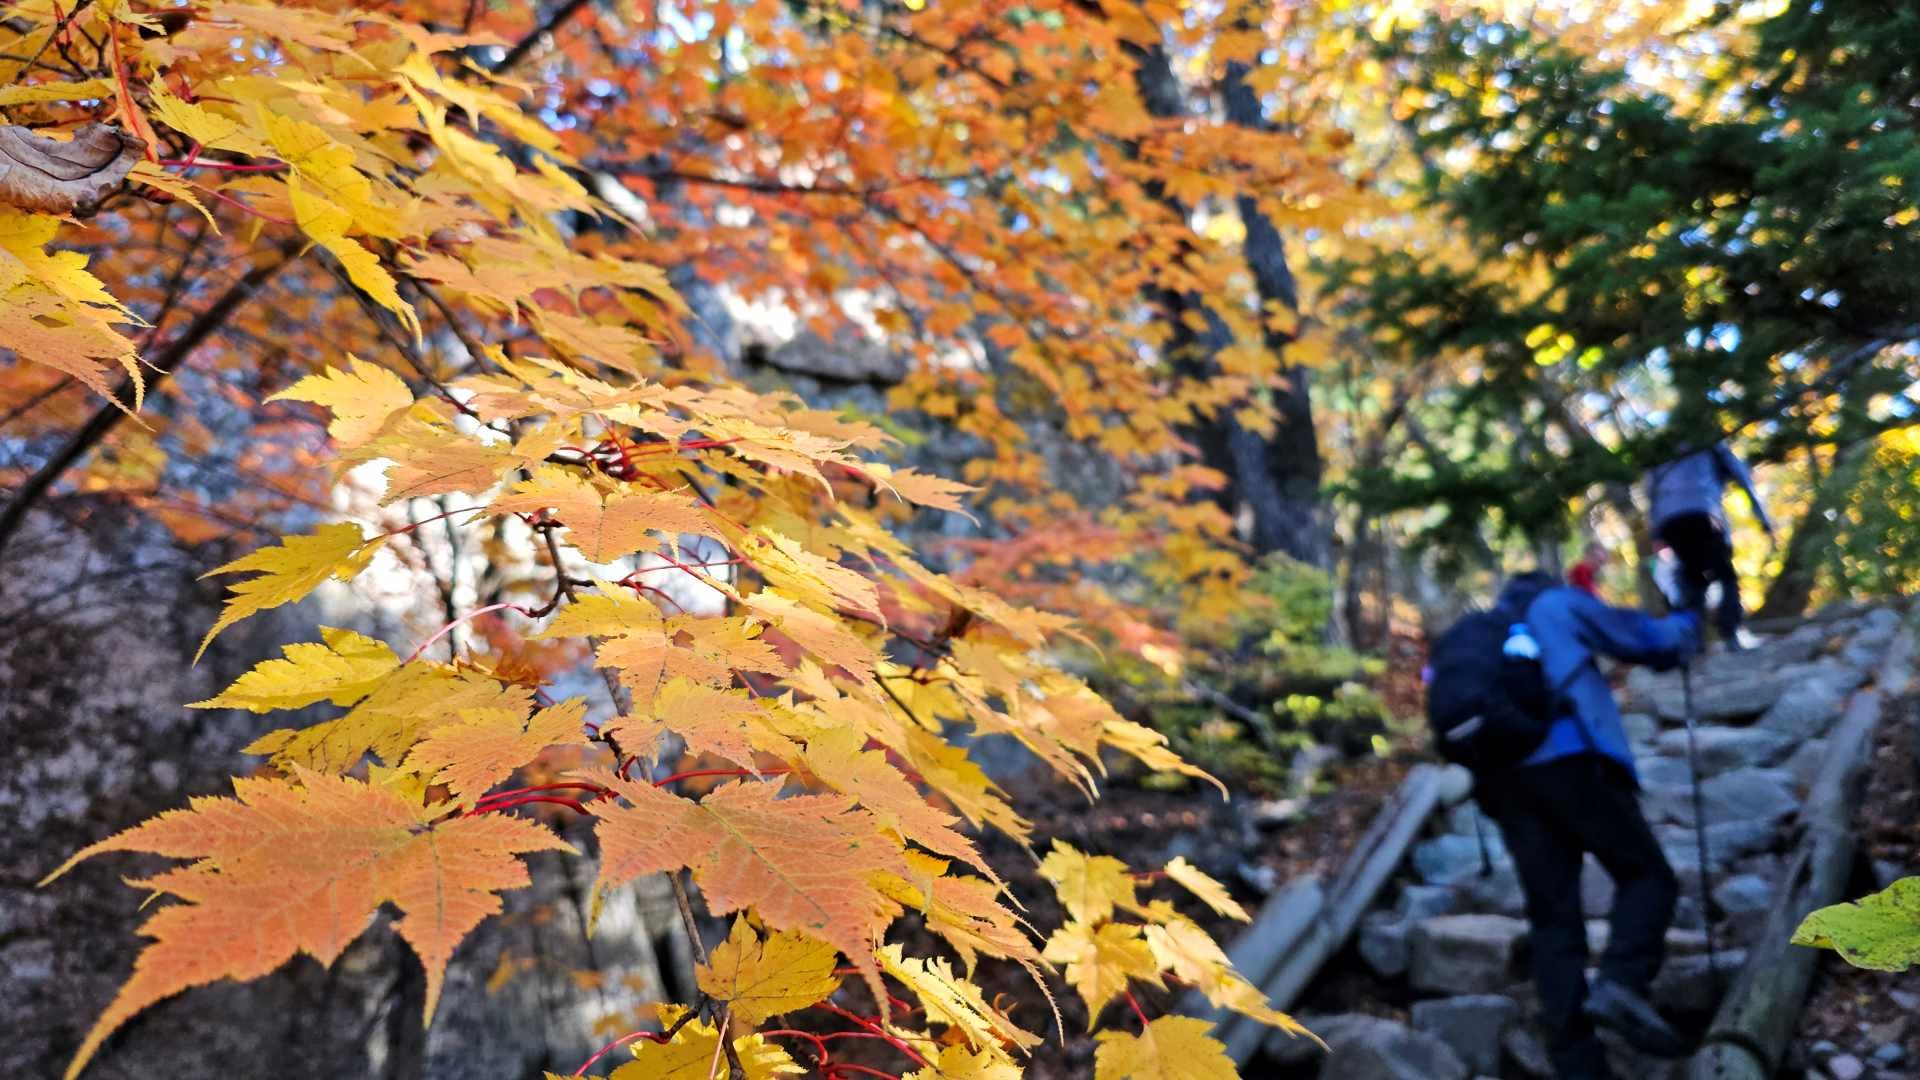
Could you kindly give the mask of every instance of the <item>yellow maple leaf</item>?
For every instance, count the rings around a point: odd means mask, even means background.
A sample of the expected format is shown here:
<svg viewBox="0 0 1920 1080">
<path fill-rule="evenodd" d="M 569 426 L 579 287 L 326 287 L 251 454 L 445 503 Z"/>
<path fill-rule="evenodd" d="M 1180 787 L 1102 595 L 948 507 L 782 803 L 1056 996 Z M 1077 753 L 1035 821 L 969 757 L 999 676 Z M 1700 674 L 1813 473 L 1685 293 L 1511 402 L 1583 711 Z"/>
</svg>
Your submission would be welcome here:
<svg viewBox="0 0 1920 1080">
<path fill-rule="evenodd" d="M 616 1068 L 607 1080 L 714 1080 L 717 1061 L 720 1077 L 728 1072 L 728 1062 L 719 1051 L 717 1030 L 711 1023 L 697 1019 L 686 1023 L 667 1044 L 644 1040 L 633 1045 L 634 1060 Z M 757 1034 L 731 1040 L 748 1080 L 776 1080 L 783 1076 L 805 1074 L 805 1070 L 781 1047 Z M 678 1005 L 662 1005 L 657 1008 L 663 1025 L 671 1025 L 683 1011 Z"/>
<path fill-rule="evenodd" d="M 949 1026 L 965 1038 L 971 1047 L 1003 1060 L 1007 1058 L 1004 1047 L 1010 1045 L 1024 1052 L 1039 1043 L 1042 1038 L 1019 1027 L 983 999 L 980 989 L 955 973 L 944 958 L 925 959 L 906 957 L 899 945 L 888 944 L 878 952 L 884 970 L 907 987 L 921 1003 L 928 1021 Z"/>
<path fill-rule="evenodd" d="M 693 754 L 713 753 L 748 769 L 753 769 L 755 749 L 786 756 L 797 754 L 798 748 L 769 724 L 767 715 L 748 691 L 714 688 L 678 676 L 666 682 L 647 711 L 650 715 L 630 713 L 603 724 L 603 732 L 621 737 L 622 744 L 633 752 L 645 752 L 664 730 L 679 735 Z"/>
<path fill-rule="evenodd" d="M 777 930 L 762 940 L 745 918 L 735 919 L 728 938 L 710 951 L 707 963 L 696 968 L 696 981 L 701 990 L 729 1007 L 734 1021 L 751 1027 L 772 1016 L 805 1008 L 831 995 L 841 982 L 834 972 L 839 954 L 831 947 L 798 933 Z"/>
<path fill-rule="evenodd" d="M 1124 862 L 1110 856 L 1087 856 L 1071 845 L 1056 839 L 1051 850 L 1039 867 L 1040 875 L 1052 884 L 1070 919 L 1083 923 L 1097 923 L 1111 917 L 1116 907 L 1131 910 L 1137 909 L 1135 881 Z"/>
<path fill-rule="evenodd" d="M 1194 866 L 1182 856 L 1172 860 L 1165 865 L 1164 871 L 1168 878 L 1181 885 L 1216 912 L 1242 922 L 1250 921 L 1250 917 L 1243 907 L 1231 898 L 1224 885 Z"/>
<path fill-rule="evenodd" d="M 1051 935 L 1042 953 L 1044 960 L 1065 966 L 1065 978 L 1086 1003 L 1091 1031 L 1102 1008 L 1125 991 L 1128 981 L 1134 978 L 1160 987 L 1160 965 L 1137 924 L 1107 922 L 1095 927 L 1083 922 L 1070 921 Z"/>
<path fill-rule="evenodd" d="M 283 647 L 284 658 L 263 661 L 215 697 L 188 705 L 192 708 L 239 708 L 262 714 L 276 710 L 301 708 L 324 699 L 345 707 L 368 695 L 401 661 L 385 643 L 348 630 L 320 627 L 323 643 L 294 643 Z"/>
<path fill-rule="evenodd" d="M 116 83 L 107 79 L 88 79 L 68 82 L 54 82 L 26 85 L 14 85 L 0 88 L 0 106 L 10 106 L 58 101 L 78 101 L 90 99 L 111 99 L 117 91 Z"/>
<path fill-rule="evenodd" d="M 1018 1065 L 987 1050 L 976 1051 L 964 1045 L 955 1044 L 944 1047 L 937 1055 L 929 1054 L 929 1066 L 907 1074 L 902 1080 L 1019 1080 L 1023 1074 Z"/>
<path fill-rule="evenodd" d="M 970 839 L 954 830 L 957 819 L 930 804 L 878 750 L 865 750 L 865 736 L 845 726 L 828 729 L 810 737 L 798 763 L 832 788 L 857 799 L 887 826 L 934 852 L 965 861 L 992 878 L 998 879 Z"/>
<path fill-rule="evenodd" d="M 724 785 L 695 803 L 642 782 L 622 780 L 605 771 L 586 774 L 586 779 L 617 790 L 625 804 L 603 801 L 592 804 L 603 862 L 594 888 L 595 910 L 606 891 L 644 874 L 690 868 L 713 913 L 722 914 L 749 908 L 770 928 L 800 932 L 835 947 L 862 969 L 882 1002 L 873 954 L 891 905 L 873 881 L 878 872 L 907 873 L 899 845 L 884 834 L 873 816 L 842 796 L 800 795 L 779 800 L 780 782 L 740 782 Z"/>
<path fill-rule="evenodd" d="M 272 157 L 273 151 L 248 121 L 216 111 L 216 106 L 185 102 L 171 93 L 162 85 L 157 83 L 149 87 L 153 104 L 152 114 L 168 126 L 190 137 L 205 149 L 230 151 L 250 156 Z"/>
<path fill-rule="evenodd" d="M 244 749 L 245 753 L 270 755 L 276 767 L 299 767 L 336 774 L 351 770 L 369 751 L 388 764 L 400 763 L 415 741 L 441 724 L 456 722 L 468 710 L 498 710 L 524 717 L 532 707 L 532 693 L 525 688 L 507 685 L 483 672 L 415 661 L 399 667 L 345 715 L 300 729 L 280 729 L 260 737 Z"/>
<path fill-rule="evenodd" d="M 567 527 L 569 541 L 594 563 L 605 563 L 636 552 L 657 548 L 681 534 L 696 534 L 725 539 L 696 503 L 687 496 L 619 488 L 603 489 L 582 475 L 557 467 L 544 467 L 492 503 L 495 512 L 528 512 L 546 509 Z"/>
<path fill-rule="evenodd" d="M 161 907 L 140 929 L 151 942 L 136 958 L 132 975 L 82 1042 L 66 1074 L 75 1077 L 109 1034 L 142 1009 L 174 993 L 223 978 L 254 979 L 269 973 L 300 952 L 330 964 L 362 931 L 382 903 L 393 903 L 403 915 L 395 927 L 426 968 L 425 1018 L 432 1018 L 446 965 L 457 943 L 485 918 L 502 910 L 498 892 L 529 884 L 521 853 L 572 848 L 538 824 L 504 815 L 452 818 L 428 825 L 435 808 L 422 809 L 388 788 L 300 771 L 296 780 L 235 779 L 235 798 L 196 798 L 189 810 L 173 810 L 80 851 L 41 883 L 53 881 L 84 859 L 111 852 L 145 852 L 191 861 L 133 885 L 183 901 Z"/>
<path fill-rule="evenodd" d="M 407 755 L 404 767 L 422 774 L 431 783 L 444 783 L 459 803 L 468 804 L 551 746 L 584 744 L 583 724 L 586 705 L 584 698 L 572 698 L 528 716 L 506 709 L 471 709 L 461 712 L 455 722 L 433 727 Z"/>
<path fill-rule="evenodd" d="M 1097 1034 L 1098 1044 L 1095 1061 L 1095 1080 L 1229 1080 L 1240 1076 L 1223 1043 L 1209 1036 L 1210 1022 L 1190 1017 L 1164 1016 L 1151 1021 L 1138 1036 L 1123 1030 L 1103 1030 Z"/>
<path fill-rule="evenodd" d="M 357 448 L 379 435 L 391 417 L 410 408 L 415 397 L 403 380 L 387 369 L 348 354 L 349 369 L 331 368 L 308 376 L 270 397 L 267 401 L 296 400 L 321 405 L 334 413 L 327 430 L 343 449 Z"/>
<path fill-rule="evenodd" d="M 329 578 L 347 582 L 364 570 L 384 541 L 384 537 L 366 538 L 359 526 L 344 521 L 321 526 L 312 535 L 284 537 L 281 544 L 263 548 L 208 572 L 204 577 L 253 571 L 259 575 L 227 586 L 232 595 L 195 653 L 196 662 L 220 631 L 256 613 L 302 599 Z"/>
</svg>

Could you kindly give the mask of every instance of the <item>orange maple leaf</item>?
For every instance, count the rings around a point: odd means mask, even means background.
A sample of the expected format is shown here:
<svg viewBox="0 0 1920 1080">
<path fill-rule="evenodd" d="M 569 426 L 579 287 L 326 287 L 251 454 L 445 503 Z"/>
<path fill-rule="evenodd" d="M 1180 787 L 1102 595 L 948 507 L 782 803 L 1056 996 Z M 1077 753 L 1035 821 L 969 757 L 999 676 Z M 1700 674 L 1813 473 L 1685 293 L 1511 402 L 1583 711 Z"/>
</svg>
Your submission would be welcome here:
<svg viewBox="0 0 1920 1080">
<path fill-rule="evenodd" d="M 782 781 L 725 784 L 697 802 L 602 771 L 590 771 L 582 778 L 617 790 L 625 804 L 593 803 L 602 864 L 594 889 L 596 908 L 605 891 L 648 873 L 690 868 L 711 912 L 723 914 L 748 908 L 773 929 L 800 932 L 840 949 L 865 974 L 883 1003 L 874 953 L 893 906 L 877 885 L 877 874 L 909 874 L 899 842 L 886 836 L 878 819 L 841 795 L 798 795 L 779 799 Z"/>
<path fill-rule="evenodd" d="M 140 929 L 152 942 L 138 955 L 132 975 L 83 1041 L 65 1075 L 75 1077 L 110 1034 L 142 1009 L 179 991 L 225 978 L 253 979 L 267 974 L 300 952 L 330 964 L 363 929 L 381 904 L 391 902 L 404 914 L 395 928 L 419 956 L 426 971 L 425 1018 L 432 1018 L 447 962 L 458 942 L 484 919 L 502 910 L 498 893 L 530 882 L 519 854 L 572 848 L 539 824 L 499 814 L 430 821 L 445 805 L 422 808 L 388 787 L 296 769 L 297 779 L 235 779 L 235 798 L 203 797 L 80 851 L 40 883 L 50 883 L 84 859 L 110 852 L 148 852 L 193 862 L 131 884 L 185 901 L 160 908 Z"/>
</svg>

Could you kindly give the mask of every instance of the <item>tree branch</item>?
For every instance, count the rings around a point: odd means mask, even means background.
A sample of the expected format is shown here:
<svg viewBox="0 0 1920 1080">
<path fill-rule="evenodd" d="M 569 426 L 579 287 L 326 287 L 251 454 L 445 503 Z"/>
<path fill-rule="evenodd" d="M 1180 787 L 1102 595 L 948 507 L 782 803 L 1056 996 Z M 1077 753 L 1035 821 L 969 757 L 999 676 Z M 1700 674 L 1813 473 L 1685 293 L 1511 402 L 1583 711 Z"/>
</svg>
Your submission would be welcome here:
<svg viewBox="0 0 1920 1080">
<path fill-rule="evenodd" d="M 22 525 L 29 510 L 39 502 L 69 468 L 81 459 L 128 415 L 117 401 L 102 406 L 32 477 L 28 478 L 0 514 L 0 552 Z M 158 385 L 187 357 L 230 318 L 234 311 L 277 273 L 297 257 L 282 249 L 282 258 L 270 264 L 256 264 L 196 318 L 175 339 L 148 362 L 155 372 L 148 380 L 149 390 Z M 117 398 L 131 403 L 134 389 L 130 379 L 121 385 Z"/>
</svg>

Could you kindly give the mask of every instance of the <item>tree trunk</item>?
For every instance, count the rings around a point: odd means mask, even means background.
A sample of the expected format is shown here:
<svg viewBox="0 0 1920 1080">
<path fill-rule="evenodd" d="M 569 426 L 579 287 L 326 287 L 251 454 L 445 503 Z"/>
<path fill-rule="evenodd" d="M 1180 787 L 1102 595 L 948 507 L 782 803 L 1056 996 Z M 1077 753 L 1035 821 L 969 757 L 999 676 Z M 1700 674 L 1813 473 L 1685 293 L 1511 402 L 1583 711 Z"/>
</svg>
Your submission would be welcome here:
<svg viewBox="0 0 1920 1080">
<path fill-rule="evenodd" d="M 1204 463 L 1226 475 L 1228 483 L 1218 496 L 1225 510 L 1245 522 L 1246 539 L 1257 555 L 1278 551 L 1322 569 L 1331 561 L 1331 530 L 1320 491 L 1322 472 L 1305 371 L 1282 366 L 1282 376 L 1267 388 L 1276 407 L 1276 431 L 1270 439 L 1248 429 L 1226 410 L 1199 421 L 1190 433 Z M 1201 377 L 1212 368 L 1214 356 L 1232 342 L 1226 324 L 1195 294 L 1160 288 L 1152 298 L 1173 328 L 1168 348 L 1184 375 Z M 1296 287 L 1279 233 L 1249 195 L 1236 200 L 1247 230 L 1244 252 L 1262 302 L 1297 307 Z M 1137 83 L 1150 115 L 1165 118 L 1187 115 L 1185 95 L 1163 47 L 1135 50 Z M 1237 125 L 1265 127 L 1257 99 L 1244 84 L 1245 68 L 1235 64 L 1224 85 L 1229 120 Z M 1289 338 L 1269 331 L 1264 344 L 1280 356 Z M 1207 330 L 1196 333 L 1185 316 L 1197 314 Z M 1168 194 L 1159 197 L 1184 215 L 1186 209 Z"/>
</svg>

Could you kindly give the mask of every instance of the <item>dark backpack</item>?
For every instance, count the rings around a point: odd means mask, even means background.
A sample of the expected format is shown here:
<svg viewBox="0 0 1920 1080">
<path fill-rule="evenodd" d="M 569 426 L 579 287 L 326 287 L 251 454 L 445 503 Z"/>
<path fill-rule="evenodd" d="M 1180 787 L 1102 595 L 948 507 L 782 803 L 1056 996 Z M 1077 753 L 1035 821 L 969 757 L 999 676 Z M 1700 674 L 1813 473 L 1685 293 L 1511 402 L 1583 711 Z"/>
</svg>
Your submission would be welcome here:
<svg viewBox="0 0 1920 1080">
<path fill-rule="evenodd" d="M 1434 746 L 1443 757 L 1479 773 L 1499 771 L 1519 764 L 1543 743 L 1553 720 L 1553 696 L 1537 659 L 1505 655 L 1504 648 L 1515 619 L 1504 609 L 1465 615 L 1433 644 L 1429 657 L 1433 677 L 1428 688 L 1428 715 Z"/>
</svg>

